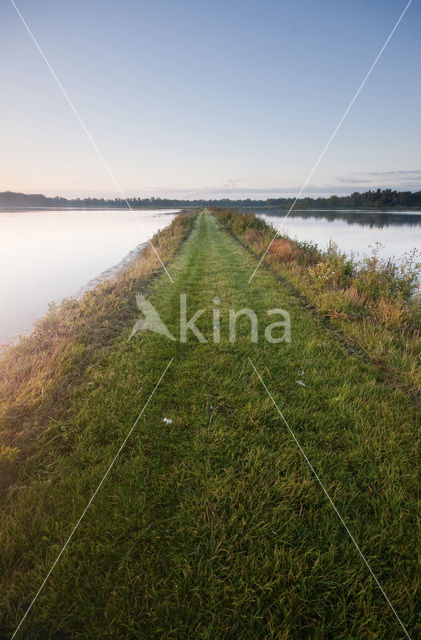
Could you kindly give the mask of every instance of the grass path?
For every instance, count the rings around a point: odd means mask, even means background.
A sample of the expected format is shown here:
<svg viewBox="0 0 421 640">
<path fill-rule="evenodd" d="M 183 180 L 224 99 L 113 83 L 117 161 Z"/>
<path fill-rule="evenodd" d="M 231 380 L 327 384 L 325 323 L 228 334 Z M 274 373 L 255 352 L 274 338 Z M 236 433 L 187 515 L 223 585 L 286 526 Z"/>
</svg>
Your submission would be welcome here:
<svg viewBox="0 0 421 640">
<path fill-rule="evenodd" d="M 415 593 L 417 588 L 416 535 L 416 416 L 404 394 L 383 387 L 375 367 L 345 353 L 317 320 L 264 267 L 248 286 L 255 261 L 206 211 L 200 215 L 192 233 L 168 268 L 176 284 L 172 285 L 165 274 L 152 284 L 148 297 L 171 332 L 178 337 L 179 293 L 187 294 L 188 318 L 198 309 L 206 310 L 196 324 L 209 341 L 201 345 L 190 332 L 186 344 L 144 331 L 127 342 L 132 327 L 127 327 L 110 350 L 101 351 L 75 390 L 72 405 L 60 424 L 52 424 L 21 490 L 2 519 L 0 568 L 3 574 L 0 596 L 4 635 L 14 629 L 171 357 L 175 359 L 108 477 L 22 627 L 19 638 L 258 638 L 403 639 L 403 632 L 248 362 L 253 360 L 409 632 L 416 636 Z M 270 344 L 263 339 L 263 328 L 270 323 L 265 310 L 281 307 L 291 313 L 292 343 Z M 228 340 L 228 310 L 246 307 L 256 311 L 260 327 L 259 344 L 251 344 L 248 319 L 238 320 L 238 340 L 232 345 Z M 212 341 L 214 295 L 221 299 L 221 342 Z"/>
</svg>

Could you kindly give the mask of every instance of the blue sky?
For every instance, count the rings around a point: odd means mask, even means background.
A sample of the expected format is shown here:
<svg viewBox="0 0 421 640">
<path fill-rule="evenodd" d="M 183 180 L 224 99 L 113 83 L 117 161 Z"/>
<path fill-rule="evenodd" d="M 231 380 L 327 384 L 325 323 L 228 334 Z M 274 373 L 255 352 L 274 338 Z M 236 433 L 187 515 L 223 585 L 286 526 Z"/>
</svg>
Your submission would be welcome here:
<svg viewBox="0 0 421 640">
<path fill-rule="evenodd" d="M 102 0 L 15 0 L 17 4 L 122 187 L 127 195 L 266 197 L 296 194 L 406 3 L 396 0 L 301 0 L 285 2 L 281 0 L 168 1 Z M 0 189 L 68 195 L 119 195 L 8 0 L 0 4 L 1 79 L 1 118 Z M 378 187 L 421 189 L 421 64 L 421 2 L 414 0 L 306 190 L 309 195 L 351 192 Z"/>
</svg>

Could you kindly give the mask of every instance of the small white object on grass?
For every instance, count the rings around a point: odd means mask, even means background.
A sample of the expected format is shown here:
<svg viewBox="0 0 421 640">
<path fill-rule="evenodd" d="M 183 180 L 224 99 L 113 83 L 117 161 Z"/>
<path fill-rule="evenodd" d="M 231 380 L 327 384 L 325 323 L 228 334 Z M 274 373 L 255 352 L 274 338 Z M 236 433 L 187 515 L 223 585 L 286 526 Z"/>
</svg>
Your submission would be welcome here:
<svg viewBox="0 0 421 640">
<path fill-rule="evenodd" d="M 296 380 L 296 383 L 300 385 L 308 388 L 308 385 L 307 385 L 303 382 L 300 380 Z"/>
<path fill-rule="evenodd" d="M 164 423 L 168 424 L 172 424 L 172 422 L 173 422 L 171 418 L 168 418 L 164 417 L 163 420 Z"/>
</svg>

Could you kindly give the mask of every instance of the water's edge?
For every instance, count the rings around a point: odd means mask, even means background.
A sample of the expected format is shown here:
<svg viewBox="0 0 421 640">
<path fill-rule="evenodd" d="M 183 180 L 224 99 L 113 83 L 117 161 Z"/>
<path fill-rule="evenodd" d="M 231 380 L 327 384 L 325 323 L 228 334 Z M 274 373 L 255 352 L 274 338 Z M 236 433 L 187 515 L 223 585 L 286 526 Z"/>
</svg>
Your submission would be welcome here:
<svg viewBox="0 0 421 640">
<path fill-rule="evenodd" d="M 91 279 L 74 294 L 54 301 L 59 304 L 66 300 L 79 300 L 86 293 L 92 290 L 105 280 L 113 280 L 126 268 L 130 266 L 138 257 L 143 250 L 148 245 L 148 241 L 139 244 L 117 263 L 102 272 L 97 276 Z M 3 339 L 0 344 L 0 352 L 4 348 L 15 344 L 22 337 L 29 335 L 33 330 L 37 321 L 44 317 L 41 315 L 38 319 L 34 320 L 31 324 L 12 335 Z"/>
<path fill-rule="evenodd" d="M 94 278 L 90 280 L 83 286 L 79 290 L 74 296 L 69 296 L 68 299 L 79 299 L 87 292 L 91 290 L 106 279 L 112 280 L 118 276 L 123 270 L 131 265 L 135 261 L 142 251 L 148 244 L 148 242 L 144 242 L 139 244 L 133 249 L 120 261 L 118 263 L 107 269 Z"/>
</svg>

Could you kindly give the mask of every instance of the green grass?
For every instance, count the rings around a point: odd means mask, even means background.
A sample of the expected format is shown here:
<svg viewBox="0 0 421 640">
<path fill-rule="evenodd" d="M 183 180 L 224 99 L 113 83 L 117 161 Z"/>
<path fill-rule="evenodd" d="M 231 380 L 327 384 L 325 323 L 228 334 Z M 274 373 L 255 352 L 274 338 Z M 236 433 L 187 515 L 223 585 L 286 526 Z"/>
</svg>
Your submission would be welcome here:
<svg viewBox="0 0 421 640">
<path fill-rule="evenodd" d="M 276 230 L 254 214 L 242 214 L 234 210 L 215 208 L 214 213 L 229 232 L 270 269 L 286 284 L 292 286 L 304 301 L 311 305 L 327 327 L 335 331 L 342 341 L 348 343 L 350 349 L 359 350 L 383 371 L 383 376 L 390 386 L 404 389 L 416 406 L 421 409 L 421 372 L 420 361 L 421 339 L 421 303 L 419 287 L 421 276 L 421 253 L 415 249 L 400 260 L 392 261 L 379 259 L 379 245 L 372 247 L 372 255 L 359 262 L 353 257 L 345 254 L 335 244 L 330 244 L 328 250 L 322 252 L 311 242 L 300 242 L 284 236 L 279 236 L 275 239 Z"/>
<path fill-rule="evenodd" d="M 247 283 L 256 262 L 220 225 L 208 211 L 198 216 L 194 229 L 168 267 L 175 285 L 163 274 L 149 286 L 148 296 L 173 334 L 178 336 L 179 293 L 187 293 L 189 316 L 200 307 L 207 310 L 196 324 L 210 340 L 200 345 L 191 333 L 186 345 L 145 331 L 127 342 L 132 326 L 127 325 L 106 349 L 101 348 L 72 388 L 71 403 L 49 422 L 31 455 L 22 462 L 20 477 L 10 493 L 1 521 L 1 633 L 7 638 L 15 628 L 171 357 L 175 359 L 21 629 L 21 638 L 155 638 L 400 639 L 405 635 L 248 362 L 251 357 L 412 637 L 421 629 L 416 617 L 417 565 L 417 465 L 416 414 L 404 392 L 384 386 L 377 368 L 348 353 L 301 302 L 263 267 L 251 285 Z M 228 308 L 251 307 L 258 315 L 260 329 L 267 325 L 266 309 L 282 307 L 291 314 L 292 342 L 288 344 L 250 343 L 248 322 L 238 322 L 238 341 L 228 342 Z M 221 298 L 221 343 L 212 343 L 212 298 Z"/>
</svg>

